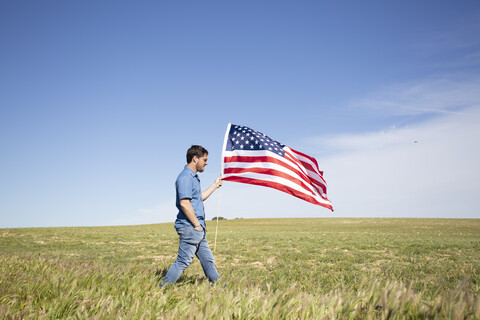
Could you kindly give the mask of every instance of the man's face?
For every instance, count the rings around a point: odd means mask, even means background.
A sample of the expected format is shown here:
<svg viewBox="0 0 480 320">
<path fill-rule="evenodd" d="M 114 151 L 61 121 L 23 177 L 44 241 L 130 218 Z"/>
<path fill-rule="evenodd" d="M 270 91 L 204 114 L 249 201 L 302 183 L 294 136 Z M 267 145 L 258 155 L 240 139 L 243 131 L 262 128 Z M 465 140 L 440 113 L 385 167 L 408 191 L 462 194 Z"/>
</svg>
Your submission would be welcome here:
<svg viewBox="0 0 480 320">
<path fill-rule="evenodd" d="M 208 154 L 205 154 L 205 155 L 199 158 L 196 164 L 196 168 L 198 172 L 203 172 L 205 167 L 208 163 Z"/>
</svg>

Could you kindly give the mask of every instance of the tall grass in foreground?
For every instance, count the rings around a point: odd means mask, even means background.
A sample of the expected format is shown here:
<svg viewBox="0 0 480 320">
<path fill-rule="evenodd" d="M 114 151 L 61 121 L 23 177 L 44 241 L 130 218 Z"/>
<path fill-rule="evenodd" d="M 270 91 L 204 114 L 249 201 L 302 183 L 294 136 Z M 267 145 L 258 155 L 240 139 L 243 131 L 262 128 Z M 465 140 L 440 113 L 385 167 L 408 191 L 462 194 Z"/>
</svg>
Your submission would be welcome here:
<svg viewBox="0 0 480 320">
<path fill-rule="evenodd" d="M 205 281 L 199 263 L 195 261 L 176 285 L 159 290 L 158 285 L 162 275 L 175 258 L 178 240 L 171 224 L 127 227 L 21 229 L 0 229 L 0 319 L 24 319 L 37 318 L 60 319 L 68 318 L 125 319 L 219 318 L 232 319 L 373 319 L 406 318 L 480 319 L 480 220 L 358 219 L 269 219 L 222 221 L 215 255 L 222 278 L 217 285 L 211 286 Z"/>
</svg>

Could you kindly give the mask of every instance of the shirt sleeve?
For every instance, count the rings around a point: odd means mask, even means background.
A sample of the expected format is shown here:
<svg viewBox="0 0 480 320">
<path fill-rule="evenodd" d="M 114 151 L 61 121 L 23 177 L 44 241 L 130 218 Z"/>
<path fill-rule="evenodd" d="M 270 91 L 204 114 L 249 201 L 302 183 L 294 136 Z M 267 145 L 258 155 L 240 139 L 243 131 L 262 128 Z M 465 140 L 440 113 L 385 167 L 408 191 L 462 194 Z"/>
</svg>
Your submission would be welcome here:
<svg viewBox="0 0 480 320">
<path fill-rule="evenodd" d="M 192 179 L 188 175 L 184 175 L 177 180 L 176 186 L 178 197 L 179 200 L 186 199 L 186 198 L 191 199 L 193 198 L 193 183 Z"/>
</svg>

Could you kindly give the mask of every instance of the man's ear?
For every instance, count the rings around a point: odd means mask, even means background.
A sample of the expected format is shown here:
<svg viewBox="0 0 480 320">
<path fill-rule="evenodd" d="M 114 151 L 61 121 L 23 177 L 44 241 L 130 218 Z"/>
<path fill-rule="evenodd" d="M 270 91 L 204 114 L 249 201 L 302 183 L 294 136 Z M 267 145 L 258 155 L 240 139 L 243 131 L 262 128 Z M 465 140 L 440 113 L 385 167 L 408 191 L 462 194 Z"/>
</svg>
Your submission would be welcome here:
<svg viewBox="0 0 480 320">
<path fill-rule="evenodd" d="M 196 164 L 196 161 L 197 163 L 199 159 L 198 156 L 193 156 L 192 161 L 192 162 Z"/>
</svg>

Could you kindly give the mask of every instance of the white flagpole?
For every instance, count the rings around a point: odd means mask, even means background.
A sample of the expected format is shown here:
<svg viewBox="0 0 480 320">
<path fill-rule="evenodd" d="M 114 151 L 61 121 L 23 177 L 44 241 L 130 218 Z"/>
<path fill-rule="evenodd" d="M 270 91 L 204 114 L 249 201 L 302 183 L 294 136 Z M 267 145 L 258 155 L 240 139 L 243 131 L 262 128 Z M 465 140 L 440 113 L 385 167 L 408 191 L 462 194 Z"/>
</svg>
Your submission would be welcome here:
<svg viewBox="0 0 480 320">
<path fill-rule="evenodd" d="M 222 152 L 221 159 L 221 178 L 223 178 L 224 174 L 224 154 L 226 147 L 228 135 L 230 131 L 231 123 L 228 123 L 228 124 L 224 139 Z M 219 221 L 219 217 L 220 197 L 220 190 L 219 188 L 217 198 L 218 196 L 217 215 L 216 228 L 215 237 L 214 248 L 214 252 L 216 251 L 216 247 L 218 230 Z"/>
<path fill-rule="evenodd" d="M 218 198 L 217 213 L 216 229 L 215 236 L 214 249 L 214 253 L 216 250 L 217 236 L 218 230 L 219 218 L 219 214 L 220 198 L 220 190 L 218 190 L 218 194 L 217 196 Z"/>
</svg>

